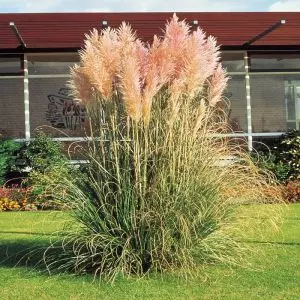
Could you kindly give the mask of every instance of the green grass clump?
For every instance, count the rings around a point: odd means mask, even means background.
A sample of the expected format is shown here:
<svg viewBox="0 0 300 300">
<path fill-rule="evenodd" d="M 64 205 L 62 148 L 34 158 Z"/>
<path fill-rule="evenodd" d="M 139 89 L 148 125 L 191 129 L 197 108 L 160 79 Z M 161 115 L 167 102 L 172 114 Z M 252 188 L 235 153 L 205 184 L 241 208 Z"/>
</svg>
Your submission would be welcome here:
<svg viewBox="0 0 300 300">
<path fill-rule="evenodd" d="M 280 201 L 276 188 L 269 185 L 268 178 L 260 174 L 247 155 L 237 149 L 230 148 L 225 140 L 210 137 L 210 133 L 216 128 L 208 113 L 203 128 L 197 131 L 197 135 L 190 134 L 196 120 L 184 112 L 192 103 L 188 102 L 182 108 L 182 119 L 170 124 L 167 112 L 158 110 L 160 115 L 152 118 L 147 126 L 129 120 L 121 125 L 116 121 L 123 116 L 119 114 L 122 108 L 115 102 L 115 108 L 106 111 L 107 127 L 96 134 L 101 137 L 91 141 L 88 149 L 85 153 L 90 162 L 85 175 L 80 181 L 69 178 L 67 174 L 59 180 L 49 174 L 43 179 L 47 184 L 47 189 L 53 192 L 56 199 L 63 199 L 71 204 L 74 209 L 72 214 L 77 225 L 72 230 L 63 232 L 61 238 L 52 243 L 44 254 L 44 263 L 50 273 L 63 272 L 71 272 L 77 274 L 92 274 L 113 281 L 118 276 L 144 275 L 148 272 L 163 272 L 181 269 L 186 274 L 192 274 L 199 263 L 213 263 L 217 262 L 239 264 L 244 249 L 232 233 L 237 225 L 233 212 L 237 205 L 244 203 L 259 203 Z M 236 159 L 234 163 L 220 166 L 220 159 L 234 153 Z M 272 210 L 272 219 L 276 219 L 278 213 Z M 64 190 L 63 195 L 56 192 Z M 268 194 L 264 193 L 267 187 Z"/>
<path fill-rule="evenodd" d="M 219 62 L 219 52 L 214 39 L 206 36 L 200 29 L 193 33 L 185 22 L 179 22 L 175 15 L 167 26 L 163 40 L 154 39 L 153 45 L 148 47 L 138 40 L 128 25 L 122 24 L 118 30 L 108 29 L 99 34 L 95 29 L 90 35 L 81 54 L 82 66 L 76 66 L 72 71 L 74 93 L 85 103 L 90 123 L 89 146 L 80 148 L 89 162 L 84 176 L 77 180 L 65 173 L 60 176 L 59 169 L 37 177 L 46 185 L 46 190 L 52 192 L 54 199 L 68 202 L 74 208 L 73 216 L 77 226 L 63 232 L 61 238 L 52 243 L 44 253 L 44 262 L 49 272 L 71 272 L 77 274 L 91 274 L 113 281 L 118 275 L 127 276 L 135 275 L 142 276 L 150 272 L 159 273 L 181 270 L 185 275 L 193 273 L 199 263 L 238 263 L 243 249 L 230 231 L 236 226 L 233 214 L 236 205 L 244 203 L 276 202 L 280 200 L 276 188 L 271 186 L 268 176 L 262 175 L 248 156 L 236 146 L 232 147 L 227 139 L 213 137 L 228 130 L 226 120 L 222 107 L 222 94 L 227 82 L 226 75 Z M 220 161 L 229 156 L 234 157 L 233 163 L 221 165 Z M 179 40 L 185 41 L 175 47 Z M 143 61 L 139 55 L 145 55 Z"/>
</svg>

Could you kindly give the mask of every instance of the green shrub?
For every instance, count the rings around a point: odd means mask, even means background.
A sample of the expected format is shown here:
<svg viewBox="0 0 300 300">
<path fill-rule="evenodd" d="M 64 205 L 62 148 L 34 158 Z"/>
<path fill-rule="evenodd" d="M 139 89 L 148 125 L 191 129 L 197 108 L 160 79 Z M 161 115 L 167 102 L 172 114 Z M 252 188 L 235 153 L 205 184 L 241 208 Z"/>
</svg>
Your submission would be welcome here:
<svg viewBox="0 0 300 300">
<path fill-rule="evenodd" d="M 253 160 L 261 169 L 268 170 L 274 173 L 278 181 L 282 183 L 285 183 L 291 180 L 295 180 L 300 179 L 300 131 L 290 130 L 282 136 L 274 143 L 269 147 L 261 147 L 259 152 L 253 154 Z"/>
<path fill-rule="evenodd" d="M 56 209 L 64 207 L 66 203 L 54 197 L 52 191 L 47 189 L 47 184 L 43 181 L 43 176 L 51 176 L 54 181 L 57 180 L 58 185 L 61 177 L 71 174 L 76 178 L 80 177 L 75 174 L 75 169 L 70 166 L 67 156 L 64 153 L 60 143 L 52 140 L 50 137 L 43 133 L 39 133 L 34 140 L 27 145 L 24 145 L 23 149 L 20 152 L 18 159 L 23 162 L 22 168 L 30 168 L 30 172 L 26 181 L 28 185 L 32 187 L 32 194 L 35 198 L 35 203 L 39 209 Z"/>
<path fill-rule="evenodd" d="M 31 193 L 34 199 L 34 202 L 39 209 L 69 209 L 74 206 L 71 201 L 67 201 L 66 197 L 67 191 L 68 186 L 64 184 L 65 180 L 68 180 L 69 184 L 83 184 L 85 181 L 85 174 L 79 169 L 75 168 L 68 163 L 68 161 L 64 161 L 63 163 L 53 165 L 45 171 L 35 170 L 31 171 L 28 180 L 29 184 L 32 189 Z"/>
<path fill-rule="evenodd" d="M 269 152 L 262 152 L 258 153 L 254 153 L 252 154 L 252 158 L 254 162 L 261 170 L 265 170 L 270 171 L 276 176 L 276 180 L 280 182 L 285 182 L 289 177 L 290 171 L 290 167 L 289 165 L 278 160 L 278 158 L 275 153 Z"/>
<path fill-rule="evenodd" d="M 16 169 L 20 170 L 27 168 L 40 172 L 45 172 L 57 165 L 67 162 L 67 158 L 63 151 L 60 143 L 52 140 L 50 137 L 43 133 L 39 133 L 34 140 L 30 141 L 31 142 L 23 145 L 18 154 L 16 161 Z"/>
<path fill-rule="evenodd" d="M 42 209 L 49 208 L 60 208 L 64 204 L 60 201 L 54 198 L 50 194 L 46 192 L 47 187 L 43 183 L 42 175 L 53 174 L 59 166 L 61 173 L 71 172 L 71 167 L 68 162 L 68 158 L 64 153 L 60 143 L 52 140 L 50 137 L 43 133 L 39 133 L 31 142 L 21 144 L 16 150 L 10 161 L 10 177 L 17 176 L 21 178 L 19 185 L 31 187 L 31 195 L 34 199 L 33 200 L 37 207 Z"/>
<path fill-rule="evenodd" d="M 20 144 L 11 140 L 0 140 L 0 184 L 4 184 L 9 179 L 9 175 L 13 168 L 15 161 L 16 157 L 16 153 L 20 148 Z"/>
<path fill-rule="evenodd" d="M 289 170 L 287 177 L 288 180 L 295 180 L 300 179 L 300 131 L 293 130 L 289 130 L 283 137 L 281 142 L 276 150 L 278 159 L 276 160 L 279 162 L 288 166 Z"/>
<path fill-rule="evenodd" d="M 25 186 L 30 187 L 31 202 L 33 202 L 37 208 L 44 209 L 55 209 L 65 207 L 66 203 L 54 197 L 52 191 L 47 189 L 47 185 L 43 180 L 43 175 L 51 175 L 56 180 L 62 176 L 70 175 L 79 180 L 83 178 L 83 173 L 70 165 L 68 159 L 59 142 L 53 141 L 50 137 L 43 133 L 39 133 L 34 140 L 29 143 L 20 144 L 10 140 L 5 140 L 0 142 L 0 184 L 6 183 L 14 188 L 10 191 L 22 190 L 21 186 Z M 3 199 L 10 199 L 10 197 L 3 197 Z M 11 201 L 16 201 L 16 199 L 12 199 Z M 19 200 L 17 202 L 22 206 Z"/>
</svg>

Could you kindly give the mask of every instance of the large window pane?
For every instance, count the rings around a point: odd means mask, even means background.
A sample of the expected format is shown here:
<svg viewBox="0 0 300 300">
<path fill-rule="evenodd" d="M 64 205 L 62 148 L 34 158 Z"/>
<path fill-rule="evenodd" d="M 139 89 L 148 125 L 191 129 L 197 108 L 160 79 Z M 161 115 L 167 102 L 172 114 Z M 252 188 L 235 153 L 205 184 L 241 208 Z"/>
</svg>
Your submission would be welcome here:
<svg viewBox="0 0 300 300">
<path fill-rule="evenodd" d="M 221 59 L 223 67 L 228 71 L 226 72 L 245 72 L 244 64 L 243 53 L 241 52 L 223 52 L 221 55 Z"/>
<path fill-rule="evenodd" d="M 21 61 L 20 57 L 2 56 L 4 57 L 0 57 L 0 74 L 21 74 L 22 70 L 21 69 Z"/>
<path fill-rule="evenodd" d="M 293 75 L 269 75 L 251 75 L 251 93 L 252 115 L 252 124 L 254 132 L 278 132 L 285 131 L 289 128 L 298 128 L 300 121 L 300 77 Z"/>
<path fill-rule="evenodd" d="M 247 121 L 246 100 L 245 79 L 245 75 L 233 75 L 228 82 L 228 86 L 225 93 L 225 98 L 227 99 L 229 106 L 229 118 L 232 129 L 236 132 L 247 132 Z"/>
<path fill-rule="evenodd" d="M 300 130 L 300 75 L 286 75 L 284 79 L 285 91 L 286 114 L 287 122 L 287 127 L 290 128 L 296 129 Z"/>
<path fill-rule="evenodd" d="M 24 101 L 24 87 L 23 78 L 7 78 L 5 79 L 0 77 L 0 86 L 1 94 L 0 103 L 1 107 L 0 112 L 0 137 L 15 138 L 24 138 L 25 136 Z"/>
<path fill-rule="evenodd" d="M 79 57 L 77 53 L 69 54 L 65 54 L 61 54 L 45 55 L 28 55 L 28 65 L 29 75 L 33 75 L 54 74 L 69 74 L 70 68 L 74 64 L 79 62 Z"/>
<path fill-rule="evenodd" d="M 296 117 L 295 102 L 295 87 L 296 89 L 295 85 L 288 82 L 285 82 L 285 92 L 286 104 L 287 120 L 292 122 L 295 121 Z"/>
<path fill-rule="evenodd" d="M 34 135 L 35 130 L 39 128 L 50 133 L 54 136 L 84 136 L 85 120 L 85 111 L 84 107 L 70 97 L 70 91 L 66 86 L 67 78 L 31 78 L 29 82 L 30 108 L 30 112 L 31 130 Z"/>
<path fill-rule="evenodd" d="M 282 54 L 278 53 L 276 54 L 254 54 L 250 55 L 250 62 L 252 72 L 253 70 L 260 70 L 300 70 L 300 54 Z"/>
</svg>

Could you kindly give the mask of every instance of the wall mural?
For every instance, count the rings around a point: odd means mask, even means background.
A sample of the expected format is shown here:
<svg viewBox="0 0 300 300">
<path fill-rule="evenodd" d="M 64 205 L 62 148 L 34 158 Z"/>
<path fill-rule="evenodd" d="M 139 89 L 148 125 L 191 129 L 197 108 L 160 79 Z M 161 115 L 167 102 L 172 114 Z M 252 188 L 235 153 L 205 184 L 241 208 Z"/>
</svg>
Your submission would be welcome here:
<svg viewBox="0 0 300 300">
<path fill-rule="evenodd" d="M 66 88 L 60 88 L 57 94 L 49 94 L 47 97 L 49 101 L 48 106 L 46 113 L 46 119 L 50 122 L 53 127 L 58 128 L 73 130 L 77 130 L 83 128 L 85 119 L 86 113 L 84 106 L 70 97 L 70 89 Z"/>
<path fill-rule="evenodd" d="M 47 97 L 49 101 L 48 106 L 46 113 L 46 120 L 51 123 L 52 127 L 64 129 L 74 130 L 78 130 L 83 128 L 86 115 L 86 110 L 84 106 L 70 97 L 71 91 L 67 88 L 60 88 L 57 94 L 58 95 L 50 94 Z M 224 93 L 225 99 L 229 100 L 232 96 L 231 92 Z M 237 120 L 233 119 L 234 127 L 235 129 Z M 229 118 L 231 114 L 231 108 L 229 112 Z"/>
</svg>

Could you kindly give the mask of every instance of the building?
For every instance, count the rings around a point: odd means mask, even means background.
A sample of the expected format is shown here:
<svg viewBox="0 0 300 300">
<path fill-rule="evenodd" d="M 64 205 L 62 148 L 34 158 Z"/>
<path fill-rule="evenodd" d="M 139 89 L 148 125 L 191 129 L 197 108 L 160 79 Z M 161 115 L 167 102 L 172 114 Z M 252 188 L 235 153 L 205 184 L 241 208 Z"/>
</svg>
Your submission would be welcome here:
<svg viewBox="0 0 300 300">
<path fill-rule="evenodd" d="M 84 34 L 95 28 L 100 29 L 107 26 L 118 27 L 122 21 L 128 22 L 143 40 L 148 41 L 156 34 L 160 35 L 166 21 L 171 17 L 171 13 L 41 13 L 37 14 L 0 14 L 0 87 L 1 91 L 0 106 L 0 135 L 8 137 L 29 140 L 34 134 L 34 129 L 42 125 L 53 126 L 73 137 L 67 138 L 55 131 L 60 139 L 72 139 L 81 135 L 85 111 L 69 97 L 69 92 L 65 84 L 68 80 L 69 67 L 78 61 L 78 50 L 83 46 Z M 207 33 L 216 37 L 221 47 L 223 64 L 226 68 L 231 78 L 226 94 L 227 100 L 230 104 L 229 116 L 235 133 L 230 135 L 247 138 L 250 150 L 254 142 L 263 137 L 279 136 L 289 128 L 300 129 L 300 13 L 178 13 L 179 19 L 185 19 L 193 26 L 201 26 Z"/>
</svg>

